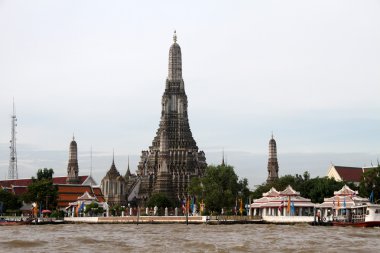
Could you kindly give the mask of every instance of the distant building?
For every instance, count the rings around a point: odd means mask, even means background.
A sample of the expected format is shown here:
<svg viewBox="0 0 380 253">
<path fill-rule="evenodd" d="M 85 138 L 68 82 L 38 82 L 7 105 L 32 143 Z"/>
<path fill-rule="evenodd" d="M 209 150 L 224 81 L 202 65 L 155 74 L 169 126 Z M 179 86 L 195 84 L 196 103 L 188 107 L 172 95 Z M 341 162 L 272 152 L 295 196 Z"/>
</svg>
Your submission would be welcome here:
<svg viewBox="0 0 380 253">
<path fill-rule="evenodd" d="M 366 168 L 356 167 L 338 166 L 333 165 L 329 168 L 327 176 L 330 178 L 334 178 L 337 181 L 342 181 L 354 183 L 357 187 L 359 185 L 364 171 L 365 171 L 370 168 Z"/>
<path fill-rule="evenodd" d="M 116 167 L 114 162 L 114 158 L 113 158 L 111 167 L 110 168 L 101 182 L 101 188 L 104 195 L 104 197 L 106 201 L 109 205 L 125 205 L 127 201 L 126 200 L 126 182 L 124 177 L 120 175 L 120 174 Z"/>
<path fill-rule="evenodd" d="M 78 176 L 79 170 L 77 155 L 77 144 L 73 138 L 70 144 L 69 159 L 67 171 L 68 175 L 67 176 L 55 177 L 52 178 L 53 184 L 58 186 L 58 208 L 62 209 L 66 207 L 69 203 L 75 201 L 86 191 L 95 196 L 102 201 L 103 195 L 99 187 L 91 187 L 97 184 L 91 175 Z M 16 195 L 19 196 L 27 192 L 27 188 L 32 182 L 32 178 L 22 179 L 0 180 L 0 188 L 9 190 Z"/>
<path fill-rule="evenodd" d="M 277 149 L 276 142 L 273 137 L 273 133 L 272 136 L 272 137 L 269 142 L 269 151 L 268 164 L 267 168 L 268 170 L 268 174 L 267 183 L 270 183 L 278 179 L 279 178 L 278 175 L 279 168 L 277 156 Z"/>
</svg>

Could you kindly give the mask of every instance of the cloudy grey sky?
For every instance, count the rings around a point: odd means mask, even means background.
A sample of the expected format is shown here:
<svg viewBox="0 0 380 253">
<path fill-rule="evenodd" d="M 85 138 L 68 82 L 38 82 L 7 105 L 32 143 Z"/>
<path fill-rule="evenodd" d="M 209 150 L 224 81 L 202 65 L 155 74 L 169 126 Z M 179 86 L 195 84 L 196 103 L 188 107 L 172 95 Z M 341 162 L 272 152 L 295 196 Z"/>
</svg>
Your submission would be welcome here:
<svg viewBox="0 0 380 253">
<path fill-rule="evenodd" d="M 8 170 L 10 118 L 14 96 L 18 120 L 19 177 L 31 177 L 39 167 L 53 167 L 58 175 L 65 175 L 69 143 L 74 132 L 80 153 L 80 174 L 88 174 L 90 166 L 89 152 L 92 145 L 94 154 L 93 171 L 98 183 L 110 166 L 114 148 L 117 168 L 124 174 L 127 166 L 127 155 L 131 157 L 131 168 L 135 171 L 141 150 L 150 146 L 159 123 L 161 98 L 167 74 L 168 51 L 172 41 L 172 34 L 176 29 L 183 56 L 183 76 L 188 97 L 190 125 L 199 148 L 205 151 L 208 163 L 215 164 L 220 162 L 223 147 L 230 164 L 234 165 L 239 176 L 248 177 L 251 187 L 265 181 L 268 144 L 272 130 L 277 140 L 281 175 L 311 171 L 313 176 L 325 176 L 331 163 L 352 166 L 368 166 L 380 157 L 379 143 L 380 131 L 380 1 L 191 1 L 186 4 L 174 1 L 37 1 L 0 0 L 0 178 L 4 178 Z"/>
</svg>

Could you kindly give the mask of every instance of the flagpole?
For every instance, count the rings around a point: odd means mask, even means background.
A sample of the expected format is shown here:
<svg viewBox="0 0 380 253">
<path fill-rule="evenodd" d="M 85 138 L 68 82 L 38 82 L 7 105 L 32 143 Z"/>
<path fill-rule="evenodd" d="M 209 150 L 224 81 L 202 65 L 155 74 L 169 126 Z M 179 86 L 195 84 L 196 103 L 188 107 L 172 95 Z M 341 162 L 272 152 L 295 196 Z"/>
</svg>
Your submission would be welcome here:
<svg viewBox="0 0 380 253">
<path fill-rule="evenodd" d="M 187 198 L 189 198 L 187 195 L 186 202 L 186 225 L 188 225 L 188 219 L 189 207 L 188 209 L 189 206 L 189 202 L 188 204 L 189 199 Z"/>
</svg>

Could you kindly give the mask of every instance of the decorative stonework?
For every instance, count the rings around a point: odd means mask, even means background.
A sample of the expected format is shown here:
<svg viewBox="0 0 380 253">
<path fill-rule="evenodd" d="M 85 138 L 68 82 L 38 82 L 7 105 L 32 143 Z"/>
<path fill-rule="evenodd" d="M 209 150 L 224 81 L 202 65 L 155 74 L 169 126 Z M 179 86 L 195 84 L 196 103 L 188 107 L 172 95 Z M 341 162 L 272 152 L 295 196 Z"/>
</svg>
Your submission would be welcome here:
<svg viewBox="0 0 380 253">
<path fill-rule="evenodd" d="M 277 151 L 276 142 L 273 137 L 273 134 L 272 137 L 270 141 L 269 142 L 269 152 L 268 165 L 267 170 L 268 168 L 268 174 L 267 183 L 269 183 L 275 181 L 277 178 L 278 180 L 278 172 L 279 168 L 277 156 Z"/>
<path fill-rule="evenodd" d="M 207 165 L 205 155 L 203 151 L 199 151 L 190 129 L 188 117 L 188 102 L 184 87 L 184 82 L 182 78 L 182 64 L 181 49 L 177 42 L 176 33 L 173 38 L 174 42 L 171 46 L 169 52 L 169 58 L 168 75 L 164 93 L 162 97 L 162 107 L 160 125 L 149 149 L 142 152 L 141 159 L 138 165 L 138 169 L 137 173 L 140 178 L 141 182 L 139 193 L 139 198 L 147 198 L 154 192 L 159 192 L 167 194 L 170 198 L 177 199 L 181 198 L 187 194 L 187 187 L 192 177 L 202 176 Z"/>
<path fill-rule="evenodd" d="M 106 201 L 109 205 L 122 205 L 126 204 L 126 185 L 125 178 L 122 176 L 120 174 L 116 167 L 113 158 L 112 164 L 106 175 L 102 180 L 101 183 L 101 187 L 104 197 Z"/>
<path fill-rule="evenodd" d="M 77 148 L 77 144 L 74 137 L 70 144 L 69 155 L 69 159 L 67 171 L 67 178 L 66 182 L 69 184 L 79 184 L 80 182 L 78 175 L 79 171 L 78 160 L 77 154 L 78 152 Z"/>
</svg>

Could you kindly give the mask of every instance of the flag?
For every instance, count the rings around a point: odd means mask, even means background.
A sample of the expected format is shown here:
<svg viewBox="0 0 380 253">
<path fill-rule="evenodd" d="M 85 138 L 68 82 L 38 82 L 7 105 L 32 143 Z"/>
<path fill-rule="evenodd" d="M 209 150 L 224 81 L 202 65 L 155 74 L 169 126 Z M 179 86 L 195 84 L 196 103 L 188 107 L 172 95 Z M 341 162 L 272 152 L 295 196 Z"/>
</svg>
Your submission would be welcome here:
<svg viewBox="0 0 380 253">
<path fill-rule="evenodd" d="M 84 210 L 84 202 L 82 202 L 79 208 L 78 212 L 83 212 Z"/>
<path fill-rule="evenodd" d="M 288 215 L 290 212 L 290 208 L 291 204 L 290 201 L 291 203 L 290 197 L 291 196 L 288 197 L 287 210 Z"/>
<path fill-rule="evenodd" d="M 374 203 L 374 192 L 372 189 L 370 196 L 369 197 L 369 201 L 372 203 Z"/>
<path fill-rule="evenodd" d="M 243 212 L 243 202 L 241 197 L 240 199 L 240 211 L 239 209 L 241 216 Z"/>
<path fill-rule="evenodd" d="M 291 215 L 295 215 L 295 210 L 294 201 L 291 201 Z"/>
<path fill-rule="evenodd" d="M 344 197 L 343 207 L 346 208 L 346 197 Z"/>
<path fill-rule="evenodd" d="M 182 206 L 182 210 L 185 215 L 186 207 L 186 200 L 184 199 L 181 200 Z"/>
<path fill-rule="evenodd" d="M 282 200 L 279 207 L 278 208 L 279 213 L 283 212 L 282 211 L 283 205 L 284 205 L 284 201 L 282 198 Z"/>
<path fill-rule="evenodd" d="M 190 202 L 191 200 L 190 205 L 190 210 L 193 210 L 194 208 L 194 201 L 193 197 L 190 197 Z"/>
<path fill-rule="evenodd" d="M 237 213 L 237 199 L 236 197 L 235 206 L 235 216 Z"/>
<path fill-rule="evenodd" d="M 339 209 L 340 207 L 340 197 L 338 196 L 337 208 Z"/>
<path fill-rule="evenodd" d="M 189 214 L 190 202 L 190 197 L 187 197 L 186 202 L 186 213 Z"/>
</svg>

